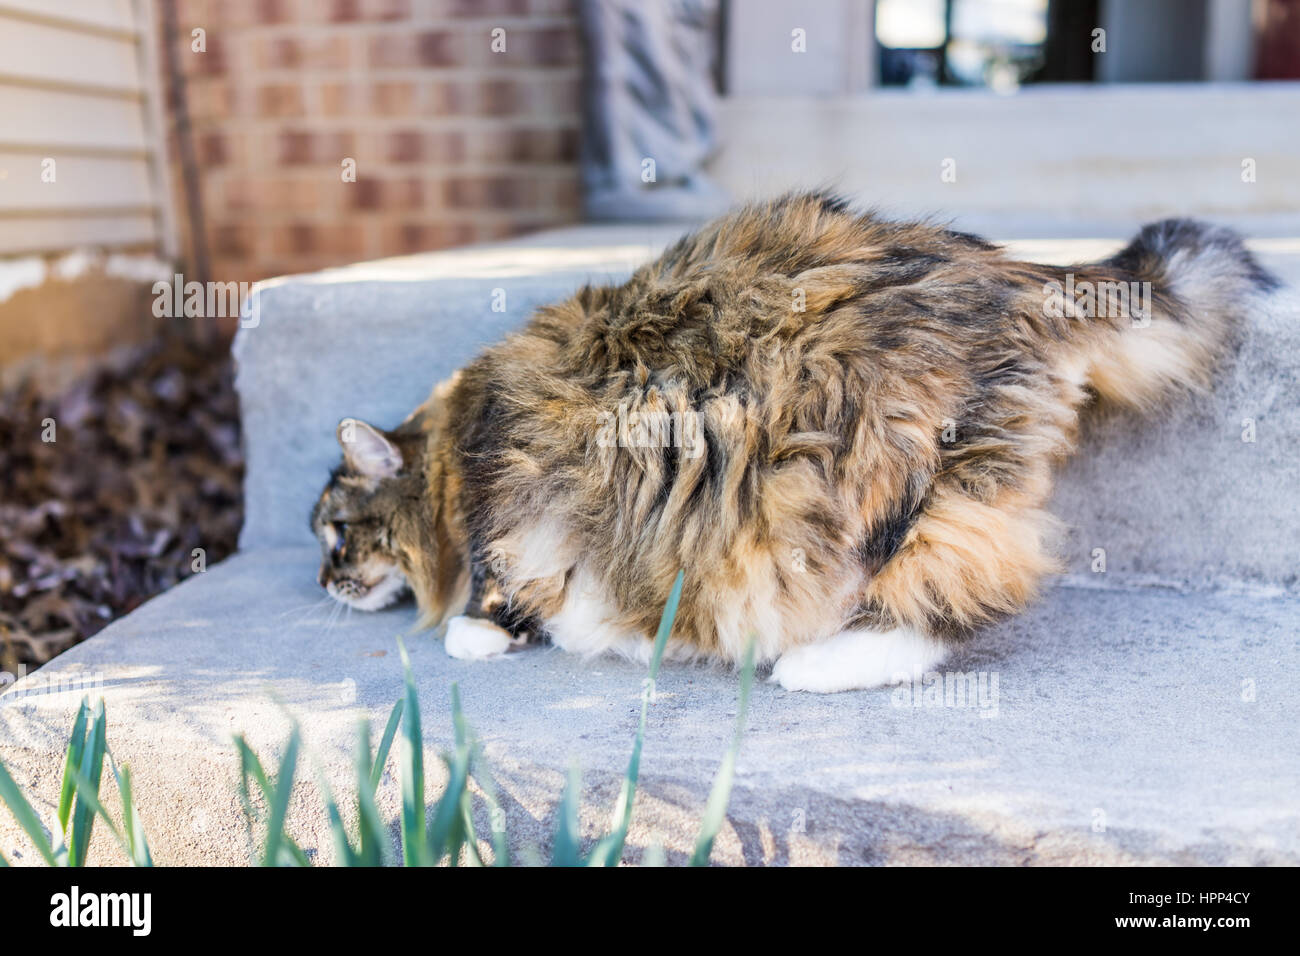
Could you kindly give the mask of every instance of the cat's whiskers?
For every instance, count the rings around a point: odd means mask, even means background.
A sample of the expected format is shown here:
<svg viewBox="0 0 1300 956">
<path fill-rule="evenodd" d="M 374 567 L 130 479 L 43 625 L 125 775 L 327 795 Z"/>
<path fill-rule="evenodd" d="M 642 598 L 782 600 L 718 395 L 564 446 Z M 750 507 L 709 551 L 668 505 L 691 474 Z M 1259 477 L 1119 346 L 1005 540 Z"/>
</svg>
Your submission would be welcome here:
<svg viewBox="0 0 1300 956">
<path fill-rule="evenodd" d="M 326 595 L 320 599 L 312 603 L 288 609 L 280 614 L 277 619 L 281 620 L 293 614 L 292 620 L 287 624 L 291 628 L 295 628 L 318 621 L 318 612 L 327 609 L 326 606 L 332 603 L 336 603 L 332 597 Z"/>
</svg>

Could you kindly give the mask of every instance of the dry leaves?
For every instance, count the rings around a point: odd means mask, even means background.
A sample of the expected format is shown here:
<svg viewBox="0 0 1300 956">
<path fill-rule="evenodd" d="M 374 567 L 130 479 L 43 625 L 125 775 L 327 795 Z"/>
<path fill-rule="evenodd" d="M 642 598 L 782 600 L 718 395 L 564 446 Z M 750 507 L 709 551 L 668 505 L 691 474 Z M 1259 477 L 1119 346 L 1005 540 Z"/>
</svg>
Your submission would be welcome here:
<svg viewBox="0 0 1300 956">
<path fill-rule="evenodd" d="M 206 349 L 171 338 L 141 349 L 124 368 L 100 371 L 56 398 L 42 398 L 30 384 L 0 396 L 0 671 L 39 665 L 193 572 L 198 548 L 209 565 L 233 552 L 242 518 L 242 454 L 230 356 L 225 349 Z"/>
</svg>

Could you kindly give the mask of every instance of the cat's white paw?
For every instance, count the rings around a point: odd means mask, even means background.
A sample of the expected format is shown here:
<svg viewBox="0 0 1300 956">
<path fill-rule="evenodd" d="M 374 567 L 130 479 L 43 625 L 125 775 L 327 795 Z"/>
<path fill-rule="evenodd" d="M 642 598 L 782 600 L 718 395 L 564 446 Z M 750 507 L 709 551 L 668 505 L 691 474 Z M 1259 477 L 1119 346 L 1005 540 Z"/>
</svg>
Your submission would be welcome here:
<svg viewBox="0 0 1300 956">
<path fill-rule="evenodd" d="M 824 693 L 871 688 L 919 676 L 940 663 L 946 652 L 942 643 L 928 636 L 906 628 L 897 628 L 889 631 L 854 630 L 841 632 L 822 641 L 794 648 L 781 656 L 774 667 L 770 679 L 786 689 Z"/>
<path fill-rule="evenodd" d="M 447 654 L 454 658 L 465 660 L 479 660 L 499 657 L 504 654 L 513 642 L 510 634 L 502 628 L 487 620 L 459 615 L 448 620 L 444 641 Z"/>
</svg>

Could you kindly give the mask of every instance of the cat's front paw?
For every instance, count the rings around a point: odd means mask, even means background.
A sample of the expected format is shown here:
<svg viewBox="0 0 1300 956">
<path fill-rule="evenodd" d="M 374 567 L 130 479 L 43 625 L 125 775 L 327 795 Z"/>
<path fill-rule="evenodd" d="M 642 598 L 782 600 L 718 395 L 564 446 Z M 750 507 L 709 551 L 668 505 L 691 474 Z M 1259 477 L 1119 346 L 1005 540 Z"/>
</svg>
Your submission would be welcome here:
<svg viewBox="0 0 1300 956">
<path fill-rule="evenodd" d="M 501 657 L 514 642 L 511 636 L 507 631 L 487 620 L 459 615 L 448 620 L 444 642 L 447 654 L 454 658 L 465 660 L 479 660 Z"/>
<path fill-rule="evenodd" d="M 943 661 L 946 650 L 942 643 L 928 636 L 906 628 L 896 628 L 888 631 L 858 630 L 843 631 L 824 640 L 790 649 L 781 656 L 774 666 L 770 679 L 788 690 L 828 693 L 877 687 L 920 676 Z"/>
</svg>

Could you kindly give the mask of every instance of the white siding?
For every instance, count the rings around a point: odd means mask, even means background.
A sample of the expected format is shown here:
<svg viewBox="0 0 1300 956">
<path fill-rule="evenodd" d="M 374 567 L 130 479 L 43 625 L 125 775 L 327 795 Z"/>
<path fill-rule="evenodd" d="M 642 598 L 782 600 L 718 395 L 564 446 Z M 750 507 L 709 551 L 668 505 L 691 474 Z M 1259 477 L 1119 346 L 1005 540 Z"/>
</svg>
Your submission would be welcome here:
<svg viewBox="0 0 1300 956">
<path fill-rule="evenodd" d="M 0 255 L 59 252 L 80 247 L 151 247 L 169 257 L 175 253 L 166 164 L 152 0 L 62 0 L 56 5 L 44 0 L 0 0 Z"/>
</svg>

